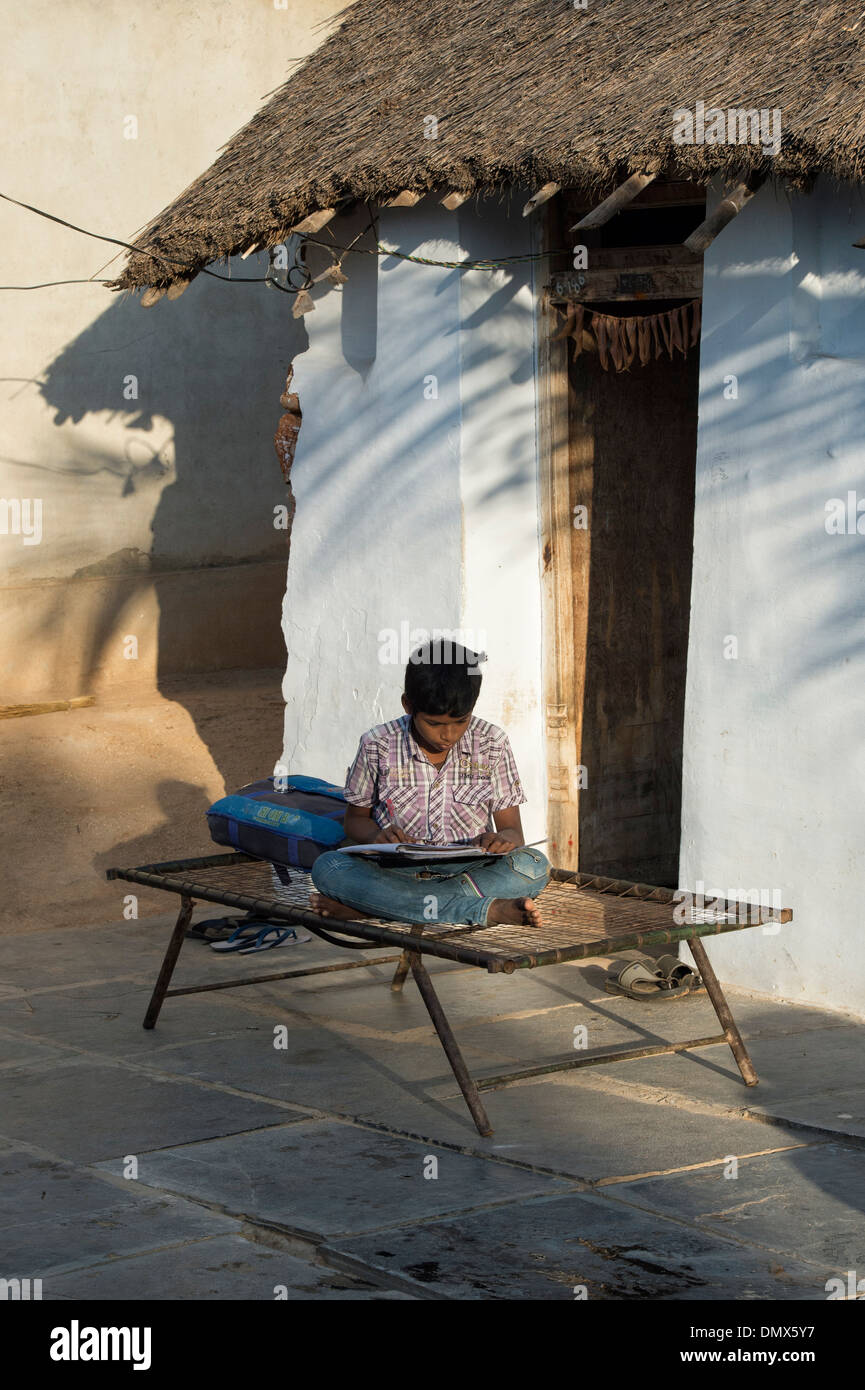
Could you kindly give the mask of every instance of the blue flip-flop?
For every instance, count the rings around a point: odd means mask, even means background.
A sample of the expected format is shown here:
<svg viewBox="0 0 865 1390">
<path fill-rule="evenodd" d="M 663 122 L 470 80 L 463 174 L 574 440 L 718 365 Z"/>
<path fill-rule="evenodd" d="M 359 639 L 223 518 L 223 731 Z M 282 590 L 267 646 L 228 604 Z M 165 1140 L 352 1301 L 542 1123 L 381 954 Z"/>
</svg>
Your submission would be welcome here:
<svg viewBox="0 0 865 1390">
<path fill-rule="evenodd" d="M 310 935 L 305 933 L 299 934 L 296 928 L 285 926 L 270 925 L 261 930 L 252 944 L 241 946 L 239 954 L 251 954 L 289 944 L 299 944 L 312 939 Z"/>
<path fill-rule="evenodd" d="M 255 920 L 243 919 L 241 922 L 225 941 L 210 941 L 210 949 L 216 952 L 223 953 L 237 952 L 249 946 L 256 941 L 265 929 L 269 930 L 271 926 L 260 919 Z"/>
</svg>

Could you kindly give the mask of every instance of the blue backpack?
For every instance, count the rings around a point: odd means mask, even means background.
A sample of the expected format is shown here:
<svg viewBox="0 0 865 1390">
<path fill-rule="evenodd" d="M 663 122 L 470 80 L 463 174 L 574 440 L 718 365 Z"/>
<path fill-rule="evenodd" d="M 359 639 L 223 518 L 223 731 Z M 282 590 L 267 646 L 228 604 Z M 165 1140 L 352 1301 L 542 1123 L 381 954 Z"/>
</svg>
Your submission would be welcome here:
<svg viewBox="0 0 865 1390">
<path fill-rule="evenodd" d="M 215 802 L 206 813 L 212 839 L 218 844 L 232 847 L 273 863 L 308 869 L 320 854 L 339 845 L 344 839 L 343 821 L 346 805 L 342 788 L 313 777 L 292 776 L 280 779 L 280 790 L 276 790 L 273 778 L 261 780 Z"/>
</svg>

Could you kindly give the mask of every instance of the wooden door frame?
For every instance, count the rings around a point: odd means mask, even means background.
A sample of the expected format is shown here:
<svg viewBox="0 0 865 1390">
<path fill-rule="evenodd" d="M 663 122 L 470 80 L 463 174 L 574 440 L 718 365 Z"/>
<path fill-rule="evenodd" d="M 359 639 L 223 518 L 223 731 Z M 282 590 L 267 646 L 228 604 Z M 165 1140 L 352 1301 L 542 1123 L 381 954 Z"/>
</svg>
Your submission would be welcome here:
<svg viewBox="0 0 865 1390">
<path fill-rule="evenodd" d="M 580 772 L 585 761 L 583 733 L 589 605 L 592 511 L 595 459 L 594 437 L 575 428 L 570 409 L 569 338 L 557 337 L 562 323 L 548 291 L 555 263 L 550 253 L 568 245 L 561 197 L 553 197 L 537 212 L 540 250 L 545 254 L 537 264 L 537 407 L 542 606 L 543 696 L 547 784 L 547 830 L 551 860 L 562 868 L 580 870 L 579 804 Z M 652 185 L 639 196 L 644 204 L 678 206 L 702 201 L 704 190 L 696 197 L 693 184 L 674 184 L 667 187 Z M 657 259 L 681 259 L 680 248 L 646 246 L 618 252 L 599 252 L 599 259 L 616 257 L 625 265 Z M 696 278 L 687 293 L 702 288 L 702 265 L 687 257 L 686 272 Z M 588 526 L 574 527 L 574 507 L 579 504 L 587 507 Z M 600 776 L 599 768 L 587 767 L 585 777 Z M 554 258 L 560 274 L 562 255 Z"/>
<path fill-rule="evenodd" d="M 563 244 L 556 198 L 544 208 L 542 230 L 544 258 L 538 262 L 538 433 L 542 610 L 543 699 L 547 785 L 547 828 L 549 857 L 558 868 L 579 869 L 579 768 L 582 733 L 589 567 L 589 531 L 574 529 L 569 412 L 568 339 L 556 336 L 561 324 L 547 289 L 551 276 L 550 250 Z M 576 602 L 582 589 L 583 603 Z"/>
</svg>

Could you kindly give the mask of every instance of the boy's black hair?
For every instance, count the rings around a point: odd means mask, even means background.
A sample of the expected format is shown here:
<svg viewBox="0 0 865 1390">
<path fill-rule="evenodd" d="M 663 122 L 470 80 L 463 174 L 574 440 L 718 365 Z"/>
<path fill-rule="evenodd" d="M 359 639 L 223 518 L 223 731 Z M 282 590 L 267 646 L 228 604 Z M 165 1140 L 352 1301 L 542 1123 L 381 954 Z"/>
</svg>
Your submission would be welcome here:
<svg viewBox="0 0 865 1390">
<path fill-rule="evenodd" d="M 436 716 L 449 715 L 458 719 L 472 712 L 478 698 L 482 679 L 479 664 L 485 657 L 448 639 L 437 639 L 424 644 L 412 652 L 406 669 L 404 690 L 405 696 L 415 712 Z"/>
</svg>

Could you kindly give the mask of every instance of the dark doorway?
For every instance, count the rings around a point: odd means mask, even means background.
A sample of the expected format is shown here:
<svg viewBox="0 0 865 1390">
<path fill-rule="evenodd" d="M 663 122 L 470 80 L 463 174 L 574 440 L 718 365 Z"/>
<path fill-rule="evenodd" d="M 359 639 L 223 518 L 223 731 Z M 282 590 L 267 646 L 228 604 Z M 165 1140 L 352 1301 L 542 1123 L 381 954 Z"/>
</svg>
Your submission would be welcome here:
<svg viewBox="0 0 865 1390">
<path fill-rule="evenodd" d="M 579 870 L 670 887 L 678 885 L 684 704 L 691 584 L 700 346 L 640 365 L 638 358 L 627 371 L 605 370 L 586 337 L 580 355 L 568 354 L 568 413 L 571 504 L 588 508 L 588 530 L 576 536 L 572 572 L 576 662 L 581 665 L 582 711 L 579 758 L 587 779 L 578 794 Z M 595 235 L 595 248 L 606 248 L 605 266 L 615 264 L 616 248 L 629 248 L 622 264 L 632 268 L 636 246 L 678 246 L 704 216 L 704 202 L 694 199 L 665 205 L 662 187 L 655 187 L 652 205 L 623 213 Z M 683 300 L 590 300 L 587 307 L 615 315 L 633 315 L 672 308 Z M 565 198 L 563 210 L 566 228 L 580 217 L 579 201 Z"/>
</svg>

